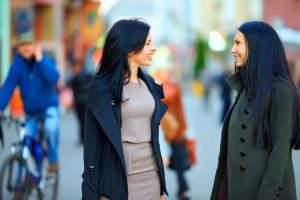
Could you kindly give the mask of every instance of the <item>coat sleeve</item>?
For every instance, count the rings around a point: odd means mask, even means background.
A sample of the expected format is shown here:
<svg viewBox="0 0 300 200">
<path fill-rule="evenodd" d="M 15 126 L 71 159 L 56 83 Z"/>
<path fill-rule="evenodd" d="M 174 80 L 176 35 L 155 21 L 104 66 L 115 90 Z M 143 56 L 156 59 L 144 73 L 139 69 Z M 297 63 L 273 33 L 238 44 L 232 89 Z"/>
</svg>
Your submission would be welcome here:
<svg viewBox="0 0 300 200">
<path fill-rule="evenodd" d="M 268 161 L 267 166 L 267 170 L 264 176 L 258 193 L 257 200 L 275 199 L 280 196 L 280 189 L 279 189 L 282 185 L 283 178 L 291 152 L 290 148 L 293 131 L 293 117 L 294 99 L 294 95 L 291 87 L 284 85 L 279 86 L 275 87 L 271 102 L 272 103 L 270 130 L 271 141 L 272 147 Z"/>
<path fill-rule="evenodd" d="M 97 191 L 98 186 L 98 182 L 97 178 L 99 177 L 99 167 L 98 165 L 101 152 L 100 149 L 100 134 L 99 132 L 101 128 L 100 127 L 97 123 L 95 118 L 92 113 L 88 110 L 86 110 L 84 125 L 85 130 L 84 133 L 84 142 L 84 171 L 82 175 L 83 180 L 82 183 L 82 200 L 99 200 L 100 198 Z"/>
</svg>

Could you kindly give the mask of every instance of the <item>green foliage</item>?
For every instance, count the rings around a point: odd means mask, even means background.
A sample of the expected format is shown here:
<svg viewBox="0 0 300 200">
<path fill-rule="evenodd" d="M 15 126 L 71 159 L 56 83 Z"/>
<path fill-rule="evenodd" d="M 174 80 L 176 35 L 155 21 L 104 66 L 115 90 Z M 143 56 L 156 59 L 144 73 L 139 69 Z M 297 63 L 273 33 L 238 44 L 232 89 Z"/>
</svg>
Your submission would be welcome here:
<svg viewBox="0 0 300 200">
<path fill-rule="evenodd" d="M 208 44 L 206 40 L 202 38 L 199 38 L 196 42 L 195 48 L 196 52 L 196 55 L 194 67 L 194 78 L 197 79 L 200 71 L 203 69 L 204 69 L 206 60 L 207 52 L 208 48 Z"/>
</svg>

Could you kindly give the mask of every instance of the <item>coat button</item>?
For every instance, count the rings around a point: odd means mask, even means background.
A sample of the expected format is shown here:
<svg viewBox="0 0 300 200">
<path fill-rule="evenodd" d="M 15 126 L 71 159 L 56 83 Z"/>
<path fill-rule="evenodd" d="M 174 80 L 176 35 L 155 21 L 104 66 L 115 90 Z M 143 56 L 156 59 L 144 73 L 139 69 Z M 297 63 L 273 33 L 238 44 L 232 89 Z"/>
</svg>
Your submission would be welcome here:
<svg viewBox="0 0 300 200">
<path fill-rule="evenodd" d="M 284 187 L 279 187 L 279 190 L 282 190 L 283 188 Z"/>
<path fill-rule="evenodd" d="M 240 171 L 245 171 L 246 169 L 244 167 L 240 166 Z"/>
<path fill-rule="evenodd" d="M 251 97 L 247 97 L 248 101 L 251 102 L 253 98 Z"/>
<path fill-rule="evenodd" d="M 240 156 L 243 157 L 247 155 L 243 152 L 240 152 Z"/>
<path fill-rule="evenodd" d="M 111 100 L 111 105 L 115 105 L 116 104 L 114 100 Z"/>
<path fill-rule="evenodd" d="M 246 129 L 248 127 L 244 124 L 241 124 L 242 129 Z"/>
<path fill-rule="evenodd" d="M 250 113 L 249 110 L 250 109 L 245 109 L 244 113 L 247 115 Z"/>
<path fill-rule="evenodd" d="M 89 166 L 89 171 L 94 172 L 95 171 L 95 167 L 93 166 Z"/>
<path fill-rule="evenodd" d="M 279 197 L 280 195 L 280 193 L 278 192 L 276 192 L 276 197 Z"/>
<path fill-rule="evenodd" d="M 241 137 L 240 140 L 241 143 L 245 143 L 245 139 Z"/>
</svg>

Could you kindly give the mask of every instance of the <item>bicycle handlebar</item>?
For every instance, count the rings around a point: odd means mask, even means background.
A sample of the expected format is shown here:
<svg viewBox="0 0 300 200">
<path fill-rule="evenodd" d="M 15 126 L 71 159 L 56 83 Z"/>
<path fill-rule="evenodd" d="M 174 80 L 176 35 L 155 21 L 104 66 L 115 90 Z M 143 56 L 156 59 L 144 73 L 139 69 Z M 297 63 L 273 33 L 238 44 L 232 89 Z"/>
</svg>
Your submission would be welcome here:
<svg viewBox="0 0 300 200">
<path fill-rule="evenodd" d="M 0 115 L 0 141 L 3 149 L 4 145 L 4 135 L 2 125 L 2 121 L 8 121 L 9 125 L 11 122 L 17 125 L 17 128 L 19 128 L 19 126 L 25 126 L 25 121 L 18 118 L 14 117 L 11 115 L 2 115 L 4 114 Z M 44 123 L 44 121 L 46 118 L 50 118 L 53 116 L 49 114 L 38 114 L 36 115 L 27 115 L 28 117 L 36 120 L 40 122 L 40 123 Z"/>
</svg>

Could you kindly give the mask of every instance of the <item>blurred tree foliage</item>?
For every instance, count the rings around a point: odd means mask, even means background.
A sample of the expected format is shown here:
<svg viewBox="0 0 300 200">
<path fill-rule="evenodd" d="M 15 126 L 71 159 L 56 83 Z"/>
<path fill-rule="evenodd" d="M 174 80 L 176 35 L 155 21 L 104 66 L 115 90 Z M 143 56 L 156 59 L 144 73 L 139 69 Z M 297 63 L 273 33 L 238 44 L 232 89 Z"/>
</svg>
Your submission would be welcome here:
<svg viewBox="0 0 300 200">
<path fill-rule="evenodd" d="M 208 47 L 208 41 L 201 37 L 199 37 L 196 42 L 195 45 L 196 57 L 194 67 L 194 79 L 198 79 L 199 77 L 199 72 L 203 69 L 205 68 L 206 58 Z"/>
</svg>

